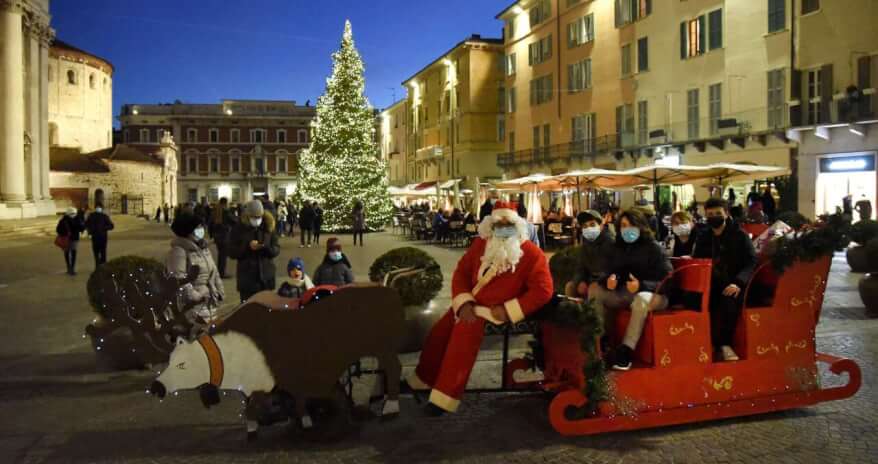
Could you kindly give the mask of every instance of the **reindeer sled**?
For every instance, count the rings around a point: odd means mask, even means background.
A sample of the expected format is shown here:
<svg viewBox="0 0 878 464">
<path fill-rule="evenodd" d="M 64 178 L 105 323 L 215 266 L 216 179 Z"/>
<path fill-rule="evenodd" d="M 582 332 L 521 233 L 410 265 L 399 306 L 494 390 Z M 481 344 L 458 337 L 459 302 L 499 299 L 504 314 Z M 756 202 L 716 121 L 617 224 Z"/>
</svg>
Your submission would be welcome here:
<svg viewBox="0 0 878 464">
<path fill-rule="evenodd" d="M 399 413 L 398 395 L 401 370 L 398 353 L 405 334 L 405 319 L 402 302 L 393 285 L 398 279 L 413 276 L 423 270 L 408 268 L 388 273 L 382 285 L 355 285 L 337 289 L 319 288 L 306 305 L 295 299 L 286 299 L 269 292 L 258 294 L 218 322 L 212 330 L 193 341 L 178 339 L 167 368 L 150 387 L 151 393 L 159 397 L 181 390 L 198 389 L 204 406 L 209 407 L 220 402 L 220 391 L 238 391 L 245 396 L 248 439 L 255 439 L 259 426 L 287 420 L 319 437 L 336 436 L 350 419 L 350 402 L 339 379 L 363 357 L 376 357 L 386 382 L 382 418 L 393 418 Z"/>
</svg>

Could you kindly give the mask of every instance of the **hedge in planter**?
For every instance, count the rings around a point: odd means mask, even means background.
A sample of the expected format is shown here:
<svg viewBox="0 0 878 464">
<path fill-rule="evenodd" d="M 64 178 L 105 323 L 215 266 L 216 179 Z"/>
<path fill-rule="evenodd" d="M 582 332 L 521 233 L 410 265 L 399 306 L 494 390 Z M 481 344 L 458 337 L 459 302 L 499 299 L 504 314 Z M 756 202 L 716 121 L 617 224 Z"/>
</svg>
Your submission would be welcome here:
<svg viewBox="0 0 878 464">
<path fill-rule="evenodd" d="M 850 233 L 850 240 L 860 245 L 864 245 L 873 239 L 878 238 L 878 221 L 872 220 L 862 220 L 851 226 Z"/>
<path fill-rule="evenodd" d="M 371 282 L 382 282 L 387 273 L 396 269 L 409 268 L 418 268 L 425 269 L 425 272 L 406 278 L 401 278 L 395 282 L 394 286 L 399 293 L 404 306 L 421 305 L 427 303 L 434 298 L 442 288 L 443 276 L 439 265 L 430 255 L 419 249 L 411 247 L 402 247 L 390 251 L 379 257 L 370 267 L 369 274 Z"/>
<path fill-rule="evenodd" d="M 564 288 L 567 282 L 572 279 L 576 272 L 576 268 L 581 247 L 577 246 L 570 246 L 560 250 L 552 256 L 549 262 L 550 272 L 553 279 L 555 293 L 564 293 Z"/>
<path fill-rule="evenodd" d="M 114 368 L 136 368 L 151 364 L 166 362 L 178 336 L 189 336 L 194 324 L 185 317 L 186 309 L 178 296 L 179 288 L 197 277 L 197 270 L 193 269 L 188 278 L 181 281 L 166 276 L 163 265 L 156 260 L 133 256 L 125 256 L 109 261 L 93 272 L 87 283 L 89 302 L 99 317 L 85 328 L 85 333 L 91 337 L 93 346 Z"/>
<path fill-rule="evenodd" d="M 878 311 L 878 238 L 874 238 L 863 247 L 867 261 L 869 264 L 868 273 L 861 278 L 858 285 L 858 291 L 865 306 L 869 311 L 874 312 Z"/>
</svg>

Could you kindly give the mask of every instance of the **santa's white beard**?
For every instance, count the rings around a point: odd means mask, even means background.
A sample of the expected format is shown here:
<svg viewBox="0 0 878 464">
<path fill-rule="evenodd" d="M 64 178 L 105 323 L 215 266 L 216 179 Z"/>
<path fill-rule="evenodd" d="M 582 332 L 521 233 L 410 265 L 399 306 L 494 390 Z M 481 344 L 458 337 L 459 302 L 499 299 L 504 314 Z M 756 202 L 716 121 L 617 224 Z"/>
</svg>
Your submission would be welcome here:
<svg viewBox="0 0 878 464">
<path fill-rule="evenodd" d="M 514 272 L 516 266 L 524 253 L 521 247 L 522 241 L 518 236 L 505 239 L 494 237 L 488 239 L 484 254 L 481 258 L 482 263 L 496 268 L 498 274 L 510 270 Z"/>
</svg>

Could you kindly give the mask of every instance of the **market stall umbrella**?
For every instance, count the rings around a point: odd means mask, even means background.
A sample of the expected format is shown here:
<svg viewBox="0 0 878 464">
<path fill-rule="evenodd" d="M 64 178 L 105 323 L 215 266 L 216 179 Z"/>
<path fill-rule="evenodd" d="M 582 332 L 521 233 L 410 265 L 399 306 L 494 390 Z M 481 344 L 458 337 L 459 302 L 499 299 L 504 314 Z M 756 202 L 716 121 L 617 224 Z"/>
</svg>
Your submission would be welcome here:
<svg viewBox="0 0 878 464">
<path fill-rule="evenodd" d="M 507 190 L 523 192 L 530 192 L 534 186 L 539 190 L 546 191 L 555 191 L 560 190 L 564 187 L 560 182 L 556 181 L 553 176 L 541 174 L 535 174 L 527 176 L 503 181 L 496 183 L 496 188 L 503 190 Z"/>
<path fill-rule="evenodd" d="M 713 182 L 720 185 L 724 185 L 730 182 L 737 182 L 753 180 L 760 180 L 790 175 L 792 171 L 788 168 L 773 166 L 765 166 L 746 164 L 718 163 L 706 166 L 709 171 L 710 179 L 702 182 L 709 183 Z"/>
<path fill-rule="evenodd" d="M 622 173 L 625 171 L 618 171 L 594 168 L 586 170 L 577 170 L 551 177 L 551 182 L 556 182 L 562 187 L 576 188 L 577 194 L 577 207 L 582 212 L 581 197 L 582 188 L 592 189 L 597 188 L 611 188 L 624 186 L 627 182 Z"/>
</svg>

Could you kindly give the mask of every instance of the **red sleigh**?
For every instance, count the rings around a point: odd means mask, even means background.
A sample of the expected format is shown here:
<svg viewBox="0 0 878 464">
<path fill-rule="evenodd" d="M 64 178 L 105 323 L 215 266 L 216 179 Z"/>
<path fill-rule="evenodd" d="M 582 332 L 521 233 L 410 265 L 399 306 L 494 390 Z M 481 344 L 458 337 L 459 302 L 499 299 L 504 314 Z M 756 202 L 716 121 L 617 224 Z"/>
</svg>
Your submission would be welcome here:
<svg viewBox="0 0 878 464">
<path fill-rule="evenodd" d="M 525 359 L 515 359 L 506 364 L 503 384 L 514 389 L 542 389 L 557 393 L 549 405 L 550 422 L 562 435 L 583 435 L 646 428 L 758 414 L 812 405 L 826 401 L 848 398 L 857 392 L 861 384 L 861 371 L 854 361 L 816 352 L 815 328 L 820 316 L 831 258 L 825 257 L 813 262 L 797 262 L 777 279 L 771 300 L 745 304 L 736 334 L 735 349 L 741 359 L 735 362 L 714 362 L 710 335 L 710 320 L 708 303 L 711 269 L 710 260 L 675 260 L 675 272 L 669 277 L 683 290 L 701 293 L 700 308 L 673 307 L 650 315 L 635 353 L 635 365 L 629 372 L 608 372 L 610 387 L 609 399 L 598 404 L 595 413 L 582 419 L 574 418 L 574 409 L 585 407 L 589 400 L 583 392 L 585 380 L 582 368 L 586 360 L 577 330 L 562 328 L 547 322 L 540 327 L 544 361 L 543 381 L 519 383 L 513 380 L 516 371 L 528 369 L 532 363 Z M 827 363 L 832 374 L 848 373 L 848 382 L 843 386 L 822 388 L 819 383 L 818 363 Z M 753 281 L 765 281 L 771 270 L 767 262 L 757 269 Z M 616 322 L 621 334 L 631 313 L 623 312 Z M 752 281 L 745 291 L 745 301 L 751 299 Z"/>
</svg>

